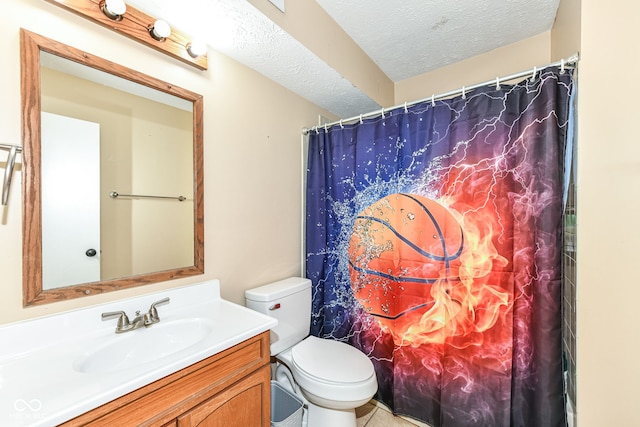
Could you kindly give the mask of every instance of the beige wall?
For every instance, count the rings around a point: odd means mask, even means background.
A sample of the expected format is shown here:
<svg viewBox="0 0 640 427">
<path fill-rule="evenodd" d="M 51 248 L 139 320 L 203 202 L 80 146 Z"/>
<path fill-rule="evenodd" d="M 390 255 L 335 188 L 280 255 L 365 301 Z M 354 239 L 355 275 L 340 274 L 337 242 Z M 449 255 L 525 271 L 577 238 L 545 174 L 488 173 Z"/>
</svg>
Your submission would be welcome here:
<svg viewBox="0 0 640 427">
<path fill-rule="evenodd" d="M 454 64 L 411 78 L 396 83 L 394 105 L 398 105 L 459 89 L 464 86 L 469 86 L 520 72 L 534 67 L 548 64 L 550 60 L 550 33 L 548 32 L 524 40 Z"/>
<path fill-rule="evenodd" d="M 560 0 L 559 6 L 551 33 L 551 57 L 552 61 L 556 61 L 581 51 L 581 0 Z"/>
<path fill-rule="evenodd" d="M 640 3 L 635 1 L 604 2 L 583 0 L 581 7 L 581 58 L 579 72 L 578 132 L 579 136 L 578 154 L 577 297 L 577 399 L 579 427 L 602 426 L 640 426 L 640 413 L 637 409 L 638 386 L 640 379 L 638 316 L 640 296 L 638 264 L 640 229 L 637 225 L 640 217 L 640 142 L 637 129 L 639 110 L 640 88 L 634 81 L 640 64 L 638 55 Z"/>
<path fill-rule="evenodd" d="M 188 197 L 186 201 L 149 199 L 119 200 L 130 207 L 132 236 L 130 243 L 132 247 L 132 274 L 141 274 L 193 265 L 194 231 L 193 176 L 193 113 L 162 105 L 135 121 L 134 126 L 132 153 L 132 179 L 129 191 L 134 194 L 140 194 Z"/>
<path fill-rule="evenodd" d="M 200 71 L 99 26 L 42 0 L 4 0 L 4 11 L 0 16 L 0 54 L 2 58 L 0 70 L 0 142 L 21 144 L 20 69 L 19 27 L 22 27 L 198 93 L 204 95 L 205 167 L 205 275 L 27 309 L 22 308 L 21 170 L 15 172 L 9 205 L 0 210 L 0 324 L 99 303 L 213 278 L 220 278 L 223 297 L 242 304 L 245 289 L 288 276 L 301 274 L 301 128 L 317 122 L 318 115 L 332 115 L 249 69 L 215 52 L 210 52 L 209 71 Z"/>
</svg>

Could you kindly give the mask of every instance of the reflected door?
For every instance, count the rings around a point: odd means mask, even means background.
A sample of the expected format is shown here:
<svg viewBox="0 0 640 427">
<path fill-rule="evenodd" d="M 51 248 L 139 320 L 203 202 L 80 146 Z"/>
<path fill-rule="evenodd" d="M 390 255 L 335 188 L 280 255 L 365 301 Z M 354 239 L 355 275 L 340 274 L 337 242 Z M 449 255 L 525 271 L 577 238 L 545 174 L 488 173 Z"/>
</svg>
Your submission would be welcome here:
<svg viewBox="0 0 640 427">
<path fill-rule="evenodd" d="M 82 283 L 100 281 L 100 124 L 54 114 L 43 112 L 41 117 L 42 135 L 41 151 L 42 195 L 42 267 L 43 289 L 50 289 Z"/>
</svg>

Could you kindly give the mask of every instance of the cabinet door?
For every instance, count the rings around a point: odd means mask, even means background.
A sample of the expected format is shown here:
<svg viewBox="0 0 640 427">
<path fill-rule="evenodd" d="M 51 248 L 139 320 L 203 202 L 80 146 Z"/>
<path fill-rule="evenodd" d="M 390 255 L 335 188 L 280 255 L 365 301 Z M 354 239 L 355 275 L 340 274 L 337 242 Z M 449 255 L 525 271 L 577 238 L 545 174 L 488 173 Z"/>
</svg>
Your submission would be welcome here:
<svg viewBox="0 0 640 427">
<path fill-rule="evenodd" d="M 229 387 L 193 409 L 178 417 L 178 427 L 268 427 L 270 423 L 270 367 L 267 365 Z"/>
</svg>

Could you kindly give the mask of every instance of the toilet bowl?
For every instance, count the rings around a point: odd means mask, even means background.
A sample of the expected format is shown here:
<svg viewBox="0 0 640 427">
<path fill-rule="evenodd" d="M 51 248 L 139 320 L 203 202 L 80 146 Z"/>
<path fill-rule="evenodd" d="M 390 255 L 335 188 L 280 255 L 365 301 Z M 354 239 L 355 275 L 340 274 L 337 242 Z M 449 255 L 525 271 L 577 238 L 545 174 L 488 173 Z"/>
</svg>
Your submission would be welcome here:
<svg viewBox="0 0 640 427">
<path fill-rule="evenodd" d="M 353 409 L 369 401 L 377 390 L 377 382 L 372 363 L 363 353 L 353 347 L 341 342 L 317 338 L 310 336 L 290 349 L 275 356 L 290 368 L 294 378 L 300 387 L 303 394 L 311 403 L 336 409 Z"/>
<path fill-rule="evenodd" d="M 289 370 L 295 382 L 294 391 L 307 403 L 308 411 L 306 418 L 308 427 L 356 427 L 355 409 L 369 401 L 377 391 L 377 380 L 373 365 L 369 358 L 359 350 L 345 343 L 333 340 L 309 336 L 311 313 L 311 285 L 308 279 L 292 278 L 249 290 L 245 292 L 247 307 L 251 308 L 278 319 L 278 325 L 271 332 L 271 355 Z"/>
</svg>

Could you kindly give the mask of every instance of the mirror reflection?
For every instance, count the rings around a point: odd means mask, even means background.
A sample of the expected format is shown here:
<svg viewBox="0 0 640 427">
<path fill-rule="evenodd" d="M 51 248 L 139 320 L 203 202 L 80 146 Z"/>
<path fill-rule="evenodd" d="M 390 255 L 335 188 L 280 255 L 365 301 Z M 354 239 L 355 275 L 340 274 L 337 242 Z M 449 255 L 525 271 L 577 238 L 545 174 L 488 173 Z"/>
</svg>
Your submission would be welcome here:
<svg viewBox="0 0 640 427">
<path fill-rule="evenodd" d="M 41 131 L 32 138 L 25 138 L 27 174 L 33 174 L 32 180 L 25 180 L 25 200 L 39 203 L 39 210 L 25 205 L 35 216 L 25 221 L 25 233 L 41 238 L 36 246 L 25 241 L 26 280 L 36 279 L 36 285 L 25 283 L 25 306 L 202 273 L 202 230 L 201 181 L 202 171 L 197 159 L 201 159 L 202 141 L 200 96 L 23 30 L 23 45 L 32 44 L 33 57 L 27 62 L 23 54 L 23 79 L 39 97 L 25 112 L 25 125 Z"/>
</svg>

